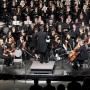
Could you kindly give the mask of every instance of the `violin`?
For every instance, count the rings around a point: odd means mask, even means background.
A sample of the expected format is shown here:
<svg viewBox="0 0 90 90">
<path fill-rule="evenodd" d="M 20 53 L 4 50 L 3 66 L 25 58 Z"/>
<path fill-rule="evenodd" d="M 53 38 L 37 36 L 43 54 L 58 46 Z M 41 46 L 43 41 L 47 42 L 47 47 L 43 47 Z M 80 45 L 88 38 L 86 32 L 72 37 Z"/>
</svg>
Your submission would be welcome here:
<svg viewBox="0 0 90 90">
<path fill-rule="evenodd" d="M 10 52 L 11 57 L 14 57 L 15 47 L 15 46 L 16 45 L 12 44 Z"/>
<path fill-rule="evenodd" d="M 16 45 L 16 42 L 14 38 L 12 36 L 11 40 L 14 45 Z"/>
<path fill-rule="evenodd" d="M 26 48 L 26 43 L 25 41 L 22 45 L 22 49 L 25 50 Z"/>
<path fill-rule="evenodd" d="M 4 49 L 3 54 L 6 56 L 8 56 L 8 50 L 7 46 L 4 46 Z"/>
</svg>

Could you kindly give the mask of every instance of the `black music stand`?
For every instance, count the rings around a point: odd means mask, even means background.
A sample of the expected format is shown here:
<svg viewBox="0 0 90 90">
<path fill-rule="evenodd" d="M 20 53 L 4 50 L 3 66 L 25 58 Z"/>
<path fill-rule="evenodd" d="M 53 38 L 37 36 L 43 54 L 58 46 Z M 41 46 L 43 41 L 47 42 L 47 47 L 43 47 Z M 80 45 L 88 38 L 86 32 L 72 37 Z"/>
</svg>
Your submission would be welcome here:
<svg viewBox="0 0 90 90">
<path fill-rule="evenodd" d="M 65 55 L 68 53 L 64 53 L 60 55 L 58 55 L 62 57 L 61 61 L 62 59 L 62 69 L 64 69 L 64 65 Z"/>
</svg>

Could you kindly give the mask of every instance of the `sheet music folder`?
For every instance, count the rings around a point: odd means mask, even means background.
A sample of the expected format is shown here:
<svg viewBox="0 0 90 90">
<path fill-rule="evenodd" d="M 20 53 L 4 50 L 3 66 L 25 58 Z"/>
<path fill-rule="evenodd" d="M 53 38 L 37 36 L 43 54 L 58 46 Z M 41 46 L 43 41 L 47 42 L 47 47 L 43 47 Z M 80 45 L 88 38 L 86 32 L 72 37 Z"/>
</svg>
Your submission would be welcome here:
<svg viewBox="0 0 90 90">
<path fill-rule="evenodd" d="M 13 21 L 13 23 L 11 24 L 16 25 L 20 25 L 20 21 Z"/>
</svg>

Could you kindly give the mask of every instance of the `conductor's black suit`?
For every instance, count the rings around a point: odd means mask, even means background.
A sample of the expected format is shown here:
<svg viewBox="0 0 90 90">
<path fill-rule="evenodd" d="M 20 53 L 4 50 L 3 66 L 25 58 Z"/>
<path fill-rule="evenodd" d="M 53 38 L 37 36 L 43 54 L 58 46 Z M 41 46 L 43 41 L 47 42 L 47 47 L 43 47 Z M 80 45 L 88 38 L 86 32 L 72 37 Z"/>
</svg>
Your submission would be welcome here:
<svg viewBox="0 0 90 90">
<path fill-rule="evenodd" d="M 35 37 L 37 38 L 37 48 L 40 54 L 40 61 L 41 63 L 46 62 L 47 62 L 46 55 L 47 50 L 46 37 L 47 36 L 46 32 L 45 32 L 41 30 L 37 33 L 36 33 Z"/>
</svg>

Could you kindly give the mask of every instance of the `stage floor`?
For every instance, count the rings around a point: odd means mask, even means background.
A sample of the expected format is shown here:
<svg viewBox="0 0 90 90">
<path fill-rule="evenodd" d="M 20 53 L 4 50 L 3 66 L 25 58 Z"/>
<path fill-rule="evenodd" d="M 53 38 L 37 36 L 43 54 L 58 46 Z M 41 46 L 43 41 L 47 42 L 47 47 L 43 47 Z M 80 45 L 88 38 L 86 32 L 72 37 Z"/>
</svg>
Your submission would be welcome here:
<svg viewBox="0 0 90 90">
<path fill-rule="evenodd" d="M 11 75 L 9 74 L 14 75 L 26 76 L 30 77 L 30 78 L 35 76 L 36 77 L 44 77 L 44 78 L 48 76 L 49 77 L 53 77 L 56 78 L 54 77 L 65 76 L 90 76 L 90 68 L 86 67 L 87 68 L 83 67 L 78 70 L 72 70 L 72 66 L 69 62 L 68 59 L 57 61 L 55 61 L 54 70 L 53 68 L 53 73 L 51 74 L 34 74 L 29 72 L 31 72 L 30 68 L 32 64 L 35 60 L 36 59 L 32 58 L 29 60 L 24 60 L 24 66 L 22 68 L 13 66 L 10 66 L 8 67 L 0 65 L 0 74 L 7 74 Z"/>
</svg>

